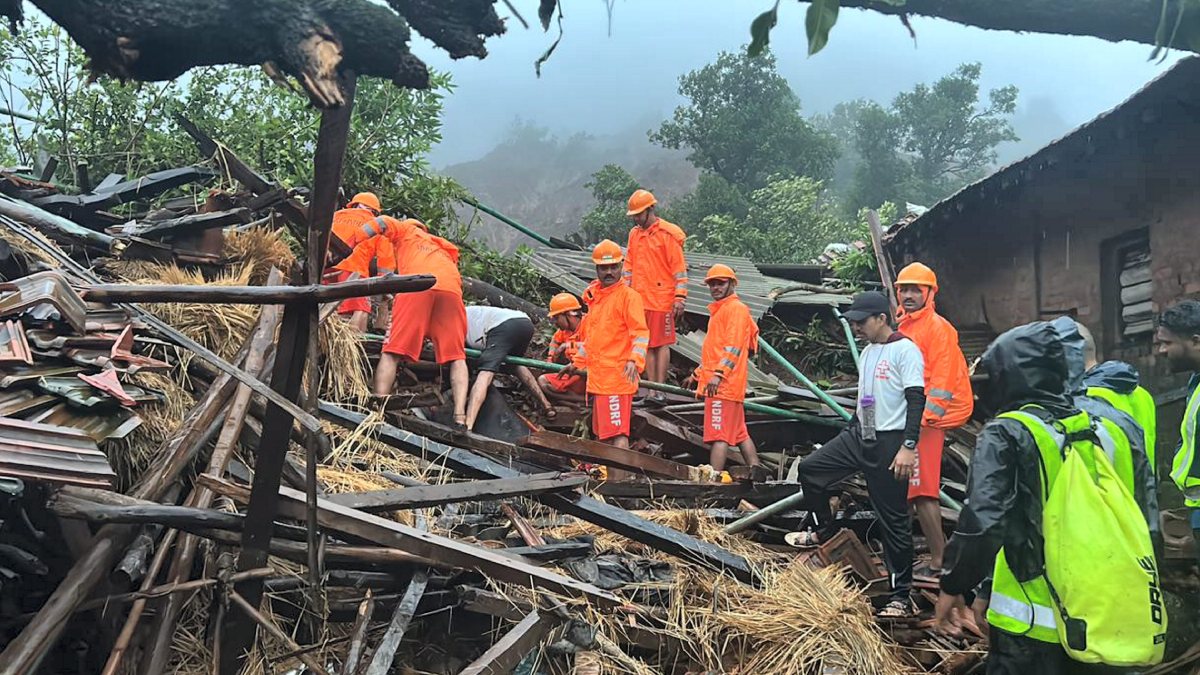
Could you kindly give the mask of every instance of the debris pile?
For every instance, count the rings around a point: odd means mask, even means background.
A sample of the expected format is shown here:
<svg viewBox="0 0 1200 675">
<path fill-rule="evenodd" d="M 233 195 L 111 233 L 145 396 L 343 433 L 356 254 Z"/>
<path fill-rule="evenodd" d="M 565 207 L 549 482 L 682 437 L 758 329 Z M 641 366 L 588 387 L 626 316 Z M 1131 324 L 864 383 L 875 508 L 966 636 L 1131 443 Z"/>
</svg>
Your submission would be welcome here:
<svg viewBox="0 0 1200 675">
<path fill-rule="evenodd" d="M 474 434 L 445 423 L 441 375 L 433 363 L 412 363 L 402 380 L 405 393 L 382 405 L 368 397 L 367 378 L 380 341 L 356 336 L 322 304 L 341 298 L 429 288 L 429 277 L 388 277 L 318 286 L 286 285 L 297 258 L 286 242 L 308 235 L 306 192 L 274 185 L 188 123 L 207 163 L 135 178 L 109 177 L 72 195 L 45 181 L 7 170 L 0 187 L 0 435 L 0 658 L 20 672 L 272 672 L 302 668 L 315 673 L 600 673 L 842 673 L 965 672 L 982 658 L 976 642 L 936 637 L 927 629 L 935 580 L 917 578 L 925 616 L 879 625 L 871 601 L 887 594 L 865 485 L 849 480 L 837 502 L 841 534 L 811 551 L 796 551 L 783 538 L 810 521 L 805 511 L 782 511 L 732 535 L 724 527 L 797 492 L 797 462 L 836 433 L 854 391 L 817 392 L 797 370 L 762 355 L 750 378 L 749 424 L 773 478 L 755 481 L 734 456 L 731 482 L 712 482 L 699 424 L 702 407 L 689 392 L 667 386 L 662 400 L 637 406 L 633 450 L 587 439 L 580 411 L 564 406 L 548 419 L 504 376 L 490 394 Z M 842 335 L 829 310 L 847 297 L 816 282 L 770 276 L 745 260 L 721 258 L 744 275 L 740 292 L 758 319 L 770 312 L 799 327 L 822 315 Z M 546 248 L 529 258 L 551 287 L 580 292 L 591 270 L 580 252 Z M 966 428 L 948 451 L 943 486 L 950 500 L 962 500 L 972 429 Z M 307 366 L 293 340 L 299 307 L 320 307 L 319 363 Z M 684 334 L 673 355 L 676 372 L 685 372 L 699 355 L 702 333 Z M 698 286 L 688 304 L 689 321 L 701 326 L 708 309 Z M 259 483 L 270 474 L 283 481 L 267 495 Z M 698 255 L 688 263 L 698 270 L 717 259 Z M 173 196 L 199 182 L 199 196 Z"/>
</svg>

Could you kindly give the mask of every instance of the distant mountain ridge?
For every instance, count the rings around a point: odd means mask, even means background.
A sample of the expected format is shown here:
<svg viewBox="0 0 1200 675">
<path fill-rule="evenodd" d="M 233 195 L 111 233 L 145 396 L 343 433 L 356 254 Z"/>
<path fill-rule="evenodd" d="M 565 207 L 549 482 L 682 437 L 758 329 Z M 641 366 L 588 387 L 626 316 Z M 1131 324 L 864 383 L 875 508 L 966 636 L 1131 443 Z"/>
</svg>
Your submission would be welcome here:
<svg viewBox="0 0 1200 675">
<path fill-rule="evenodd" d="M 480 159 L 443 167 L 440 172 L 455 179 L 472 192 L 478 200 L 545 235 L 562 237 L 578 230 L 580 218 L 595 206 L 587 185 L 595 171 L 609 163 L 623 166 L 666 203 L 691 191 L 697 184 L 699 172 L 687 162 L 683 152 L 668 150 L 649 144 L 644 131 L 631 130 L 622 134 L 598 137 L 580 134 L 561 139 L 542 128 L 527 124 L 516 124 L 505 139 Z M 530 240 L 511 228 L 484 215 L 484 222 L 475 230 L 475 236 L 496 249 L 506 251 Z"/>
</svg>

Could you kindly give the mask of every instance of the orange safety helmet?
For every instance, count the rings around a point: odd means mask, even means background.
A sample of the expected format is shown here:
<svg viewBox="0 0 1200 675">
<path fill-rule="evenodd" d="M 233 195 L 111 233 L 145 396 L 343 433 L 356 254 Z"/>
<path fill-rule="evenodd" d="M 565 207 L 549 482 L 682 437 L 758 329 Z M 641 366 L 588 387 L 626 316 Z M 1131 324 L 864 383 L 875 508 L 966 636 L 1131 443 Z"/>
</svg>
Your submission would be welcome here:
<svg viewBox="0 0 1200 675">
<path fill-rule="evenodd" d="M 556 295 L 551 299 L 549 306 L 549 316 L 553 318 L 559 315 L 567 312 L 581 310 L 582 307 L 577 297 L 570 293 L 564 292 Z"/>
<path fill-rule="evenodd" d="M 377 212 L 382 212 L 380 200 L 374 193 L 368 192 L 361 192 L 354 195 L 346 207 L 351 208 L 357 205 L 365 206 Z"/>
<path fill-rule="evenodd" d="M 592 254 L 592 259 L 595 265 L 606 265 L 619 263 L 623 261 L 623 253 L 619 245 L 611 240 L 605 239 L 597 244 L 594 248 Z"/>
<path fill-rule="evenodd" d="M 733 281 L 737 281 L 737 277 L 733 269 L 727 265 L 718 263 L 713 265 L 708 271 L 704 279 L 705 283 L 712 280 L 721 279 L 728 279 Z"/>
<path fill-rule="evenodd" d="M 643 212 L 652 206 L 656 205 L 657 202 L 653 194 L 646 190 L 642 189 L 638 189 L 629 197 L 628 204 L 627 216 L 633 216 Z"/>
<path fill-rule="evenodd" d="M 919 262 L 914 262 L 902 269 L 899 273 L 896 279 L 896 285 L 915 285 L 928 287 L 935 291 L 938 289 L 937 279 L 936 275 L 931 268 Z"/>
</svg>

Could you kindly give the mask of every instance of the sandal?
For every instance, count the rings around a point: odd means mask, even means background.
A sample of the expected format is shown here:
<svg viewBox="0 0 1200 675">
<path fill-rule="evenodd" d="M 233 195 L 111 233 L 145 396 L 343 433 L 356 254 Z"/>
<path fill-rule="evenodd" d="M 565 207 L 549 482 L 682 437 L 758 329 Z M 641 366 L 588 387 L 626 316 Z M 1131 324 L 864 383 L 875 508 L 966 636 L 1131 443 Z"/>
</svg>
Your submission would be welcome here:
<svg viewBox="0 0 1200 675">
<path fill-rule="evenodd" d="M 455 414 L 453 418 L 454 419 L 453 428 L 457 431 L 467 431 L 466 420 L 466 414 Z"/>
<path fill-rule="evenodd" d="M 928 564 L 922 564 L 921 566 L 917 567 L 913 571 L 913 577 L 923 577 L 936 579 L 940 579 L 944 572 L 944 568 L 939 568 L 933 567 Z"/>
<path fill-rule="evenodd" d="M 888 603 L 876 613 L 876 618 L 887 619 L 901 619 L 910 617 L 914 612 L 911 602 L 903 600 L 893 600 Z"/>
<path fill-rule="evenodd" d="M 784 539 L 787 544 L 795 548 L 804 549 L 813 549 L 818 547 L 821 543 L 816 532 L 808 530 L 788 533 Z"/>
</svg>

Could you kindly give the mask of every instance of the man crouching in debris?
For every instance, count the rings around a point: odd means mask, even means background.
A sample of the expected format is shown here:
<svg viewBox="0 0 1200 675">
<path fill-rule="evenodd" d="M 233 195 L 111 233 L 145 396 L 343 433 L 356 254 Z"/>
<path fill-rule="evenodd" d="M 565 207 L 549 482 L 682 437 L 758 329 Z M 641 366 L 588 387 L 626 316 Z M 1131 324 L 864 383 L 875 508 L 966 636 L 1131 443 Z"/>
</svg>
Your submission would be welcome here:
<svg viewBox="0 0 1200 675">
<path fill-rule="evenodd" d="M 697 386 L 697 394 L 705 399 L 704 442 L 710 444 L 710 463 L 717 476 L 724 470 L 729 446 L 738 446 L 745 463 L 753 469 L 761 469 L 759 458 L 745 422 L 744 401 L 748 377 L 748 359 L 757 342 L 758 329 L 747 307 L 736 295 L 737 278 L 733 268 L 717 263 L 709 269 L 705 279 L 714 302 L 708 305 L 710 316 L 707 333 L 702 348 L 700 364 L 693 376 Z"/>
<path fill-rule="evenodd" d="M 885 618 L 909 617 L 913 610 L 910 597 L 913 569 L 913 539 L 908 507 L 908 484 L 916 463 L 916 449 L 925 402 L 924 360 L 918 347 L 890 325 L 890 302 L 879 292 L 859 293 L 844 314 L 859 335 L 871 343 L 861 352 L 856 414 L 849 427 L 800 463 L 798 473 L 809 506 L 821 530 L 791 533 L 785 538 L 792 546 L 809 547 L 824 541 L 833 522 L 827 491 L 837 483 L 861 471 L 865 477 L 871 505 L 882 528 L 885 563 L 891 576 L 892 596 L 878 616 Z"/>
<path fill-rule="evenodd" d="M 360 233 L 364 225 L 381 217 L 382 211 L 379 198 L 372 192 L 361 192 L 354 195 L 346 207 L 334 213 L 332 224 L 332 237 L 336 237 L 353 250 L 350 254 L 333 267 L 338 272 L 337 281 L 346 281 L 357 278 L 370 278 L 372 261 L 378 260 L 381 267 L 390 267 L 393 256 L 390 241 L 385 237 L 371 237 L 363 241 Z M 353 328 L 361 333 L 366 331 L 371 310 L 371 299 L 367 297 L 346 298 L 337 306 L 337 313 L 348 321 Z M 359 241 L 358 245 L 350 245 L 351 241 Z"/>
<path fill-rule="evenodd" d="M 552 297 L 549 307 L 549 316 L 554 322 L 556 328 L 548 347 L 548 360 L 553 363 L 571 364 L 582 342 L 580 330 L 583 317 L 582 306 L 577 298 L 571 293 L 563 292 Z M 586 381 L 584 375 L 559 373 L 543 374 L 538 377 L 538 384 L 547 397 L 558 400 L 579 403 L 586 401 Z M 549 409 L 546 415 L 552 419 L 555 415 L 553 409 Z"/>
<path fill-rule="evenodd" d="M 623 252 L 615 242 L 604 240 L 595 246 L 592 256 L 597 277 L 585 290 L 583 298 L 588 307 L 588 313 L 581 327 L 582 341 L 571 365 L 562 371 L 567 377 L 587 370 L 587 392 L 592 398 L 592 427 L 597 439 L 627 449 L 630 443 L 632 397 L 639 387 L 639 375 L 645 368 L 649 333 L 646 323 L 642 301 L 637 292 L 622 282 Z"/>
</svg>

